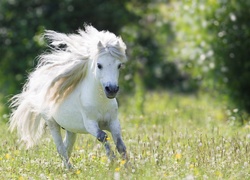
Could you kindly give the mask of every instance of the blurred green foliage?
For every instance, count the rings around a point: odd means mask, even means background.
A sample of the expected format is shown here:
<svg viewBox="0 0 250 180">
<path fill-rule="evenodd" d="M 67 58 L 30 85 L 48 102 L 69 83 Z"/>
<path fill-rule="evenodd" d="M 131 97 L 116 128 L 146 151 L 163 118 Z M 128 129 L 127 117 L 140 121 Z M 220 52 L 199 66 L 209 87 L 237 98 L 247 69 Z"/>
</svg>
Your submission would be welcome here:
<svg viewBox="0 0 250 180">
<path fill-rule="evenodd" d="M 250 61 L 248 61 L 250 38 L 250 2 L 242 0 L 187 0 L 183 1 L 175 0 L 124 0 L 120 1 L 114 0 L 88 0 L 84 1 L 78 0 L 51 1 L 47 0 L 24 1 L 16 0 L 0 0 L 0 52 L 1 56 L 0 63 L 0 97 L 2 102 L 6 101 L 6 96 L 20 92 L 22 85 L 27 77 L 28 72 L 32 70 L 36 64 L 35 57 L 46 50 L 46 44 L 41 38 L 45 28 L 67 33 L 73 33 L 85 23 L 90 23 L 98 29 L 110 30 L 123 38 L 128 47 L 127 53 L 130 61 L 127 68 L 123 70 L 121 77 L 123 91 L 133 91 L 143 96 L 144 89 L 165 88 L 180 92 L 196 92 L 198 89 L 223 93 L 230 97 L 239 107 L 250 112 L 250 85 L 247 81 L 250 77 Z M 138 98 L 138 106 L 142 106 L 143 102 Z M 140 88 L 134 88 L 139 82 Z"/>
<path fill-rule="evenodd" d="M 213 40 L 212 47 L 214 51 L 214 55 L 216 66 L 214 73 L 214 76 L 218 77 L 218 81 L 224 86 L 226 87 L 226 94 L 228 94 L 231 99 L 239 108 L 244 109 L 250 114 L 250 85 L 249 81 L 250 77 L 250 1 L 239 0 L 223 1 L 222 0 L 217 3 L 218 7 L 213 15 L 214 21 L 211 25 L 211 31 L 213 34 Z"/>
<path fill-rule="evenodd" d="M 178 62 L 180 70 L 186 72 L 191 76 L 194 83 L 195 84 L 202 89 L 217 92 L 222 96 L 226 95 L 231 100 L 232 100 L 236 107 L 250 112 L 250 84 L 248 80 L 250 77 L 250 53 L 249 49 L 250 41 L 250 1 L 238 0 L 212 0 L 204 1 L 194 0 L 192 1 L 177 1 L 170 7 L 173 25 L 173 30 L 175 33 L 175 44 L 170 53 L 173 61 Z"/>
</svg>

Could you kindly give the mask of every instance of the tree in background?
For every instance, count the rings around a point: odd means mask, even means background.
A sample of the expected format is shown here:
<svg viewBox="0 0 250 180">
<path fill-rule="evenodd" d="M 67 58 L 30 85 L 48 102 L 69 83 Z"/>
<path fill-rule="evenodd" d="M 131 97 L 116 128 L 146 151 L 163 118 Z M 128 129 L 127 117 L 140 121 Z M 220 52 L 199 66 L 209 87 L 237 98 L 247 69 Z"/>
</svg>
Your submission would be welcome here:
<svg viewBox="0 0 250 180">
<path fill-rule="evenodd" d="M 174 40 L 175 35 L 172 29 L 172 24 L 169 18 L 165 16 L 167 8 L 170 4 L 165 2 L 157 1 L 151 1 L 147 3 L 141 3 L 137 1 L 132 1 L 127 4 L 127 9 L 132 13 L 137 15 L 137 17 L 140 17 L 138 22 L 123 26 L 121 34 L 125 37 L 125 40 L 130 47 L 128 53 L 129 57 L 136 61 L 133 67 L 135 67 L 137 72 L 139 71 L 139 78 L 142 78 L 145 86 L 148 89 L 154 89 L 158 87 L 171 89 L 183 91 L 189 91 L 189 88 L 182 88 L 182 84 L 185 82 L 188 82 L 188 78 L 177 67 L 175 61 L 169 61 L 168 52 L 172 47 Z"/>
<path fill-rule="evenodd" d="M 240 0 L 231 0 L 229 1 L 218 1 L 216 10 L 214 13 L 214 20 L 210 27 L 213 34 L 213 39 L 212 48 L 213 48 L 216 61 L 216 67 L 214 75 L 218 78 L 220 83 L 227 88 L 226 91 L 232 101 L 241 109 L 245 109 L 250 114 L 250 82 L 249 84 L 250 76 L 250 1 Z"/>
<path fill-rule="evenodd" d="M 219 95 L 227 96 L 234 103 L 237 108 L 250 112 L 250 84 L 247 79 L 250 79 L 250 53 L 249 49 L 250 41 L 250 1 L 238 0 L 211 0 L 205 1 L 194 0 L 190 1 L 172 1 L 171 6 L 168 7 L 168 11 L 170 15 L 173 30 L 175 33 L 175 41 L 172 49 L 169 49 L 169 61 L 173 61 L 176 62 L 180 71 L 185 72 L 190 75 L 190 76 L 195 87 L 196 84 L 200 89 L 216 93 Z"/>
</svg>

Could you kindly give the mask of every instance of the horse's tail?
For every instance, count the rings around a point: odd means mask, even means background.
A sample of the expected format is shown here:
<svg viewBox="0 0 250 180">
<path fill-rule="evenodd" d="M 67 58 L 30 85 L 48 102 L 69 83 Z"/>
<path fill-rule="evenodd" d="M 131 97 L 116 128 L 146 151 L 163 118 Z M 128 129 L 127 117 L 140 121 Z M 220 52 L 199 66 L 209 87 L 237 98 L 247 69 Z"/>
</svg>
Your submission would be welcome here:
<svg viewBox="0 0 250 180">
<path fill-rule="evenodd" d="M 38 141 L 42 136 L 44 132 L 45 126 L 45 122 L 42 118 L 39 112 L 36 111 L 31 102 L 28 101 L 28 99 L 22 98 L 22 94 L 21 94 L 14 96 L 12 99 L 11 107 L 14 109 L 10 117 L 10 130 L 13 131 L 16 129 L 20 139 L 26 146 L 28 148 L 32 147 L 33 146 L 38 143 Z"/>
</svg>

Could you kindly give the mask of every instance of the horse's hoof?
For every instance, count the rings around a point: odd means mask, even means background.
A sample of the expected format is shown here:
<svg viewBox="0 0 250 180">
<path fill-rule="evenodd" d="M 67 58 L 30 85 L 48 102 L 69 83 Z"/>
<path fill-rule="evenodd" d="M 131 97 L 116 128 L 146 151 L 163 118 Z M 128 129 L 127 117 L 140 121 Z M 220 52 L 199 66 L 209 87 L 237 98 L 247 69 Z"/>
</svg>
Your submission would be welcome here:
<svg viewBox="0 0 250 180">
<path fill-rule="evenodd" d="M 63 162 L 64 169 L 65 168 L 68 170 L 72 170 L 73 169 L 73 165 L 69 162 Z"/>
<path fill-rule="evenodd" d="M 112 163 L 115 161 L 116 157 L 114 154 L 113 155 L 108 157 L 109 162 Z"/>
<path fill-rule="evenodd" d="M 73 169 L 73 165 L 69 163 L 66 167 L 66 169 L 71 170 Z"/>
<path fill-rule="evenodd" d="M 128 154 L 123 154 L 122 157 L 123 160 L 121 160 L 125 163 L 123 163 L 125 168 L 126 168 L 130 167 L 131 163 L 130 165 L 129 159 L 127 155 Z"/>
<path fill-rule="evenodd" d="M 130 168 L 131 166 L 131 164 L 127 159 L 124 165 L 125 168 Z"/>
</svg>

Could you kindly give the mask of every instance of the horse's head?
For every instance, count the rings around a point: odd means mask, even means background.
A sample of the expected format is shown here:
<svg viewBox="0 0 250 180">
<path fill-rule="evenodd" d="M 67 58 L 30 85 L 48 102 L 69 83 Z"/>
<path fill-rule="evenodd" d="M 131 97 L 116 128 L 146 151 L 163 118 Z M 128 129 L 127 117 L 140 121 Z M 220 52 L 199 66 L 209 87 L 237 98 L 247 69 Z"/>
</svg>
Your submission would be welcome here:
<svg viewBox="0 0 250 180">
<path fill-rule="evenodd" d="M 117 93 L 119 90 L 118 77 L 119 79 L 119 71 L 123 64 L 122 60 L 118 58 L 117 59 L 117 55 L 112 54 L 110 50 L 107 51 L 110 53 L 103 53 L 103 55 L 98 56 L 95 66 L 96 73 L 96 78 L 100 80 L 100 84 L 101 84 L 107 98 L 111 99 L 116 97 Z M 108 47 L 104 48 L 101 42 L 99 42 L 98 47 L 100 49 L 105 49 L 109 48 L 111 49 L 113 47 Z"/>
</svg>

